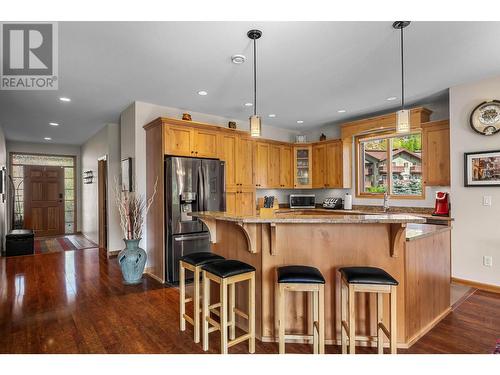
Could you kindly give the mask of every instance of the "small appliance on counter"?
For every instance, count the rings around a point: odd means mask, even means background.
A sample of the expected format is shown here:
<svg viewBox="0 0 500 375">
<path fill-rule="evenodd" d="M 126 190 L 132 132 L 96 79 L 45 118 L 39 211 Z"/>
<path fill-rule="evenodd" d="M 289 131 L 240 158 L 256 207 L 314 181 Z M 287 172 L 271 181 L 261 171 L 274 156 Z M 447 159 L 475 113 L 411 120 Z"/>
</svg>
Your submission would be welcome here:
<svg viewBox="0 0 500 375">
<path fill-rule="evenodd" d="M 342 198 L 340 198 L 328 197 L 327 199 L 326 197 L 323 203 L 323 208 L 330 209 L 343 209 L 344 207 L 343 201 Z"/>
<path fill-rule="evenodd" d="M 445 192 L 436 192 L 436 197 L 434 213 L 433 211 L 432 215 L 435 216 L 449 216 L 450 210 L 450 208 L 449 193 Z"/>
<path fill-rule="evenodd" d="M 291 194 L 289 197 L 289 207 L 292 208 L 298 208 L 302 209 L 307 208 L 315 208 L 315 195 L 313 194 L 308 195 L 300 194 Z"/>
<path fill-rule="evenodd" d="M 344 203 L 344 210 L 352 210 L 352 195 L 351 195 L 348 193 L 345 194 Z"/>
</svg>

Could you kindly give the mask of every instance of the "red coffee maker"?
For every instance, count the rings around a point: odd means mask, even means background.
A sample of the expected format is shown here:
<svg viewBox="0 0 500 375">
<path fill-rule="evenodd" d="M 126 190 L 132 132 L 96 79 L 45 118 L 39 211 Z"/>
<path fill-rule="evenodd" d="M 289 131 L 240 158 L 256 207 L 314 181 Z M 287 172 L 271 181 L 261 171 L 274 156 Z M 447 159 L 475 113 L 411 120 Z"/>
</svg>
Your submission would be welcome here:
<svg viewBox="0 0 500 375">
<path fill-rule="evenodd" d="M 432 215 L 437 216 L 449 216 L 450 206 L 449 197 L 449 193 L 445 192 L 436 192 L 436 196 L 435 207 L 434 211 Z"/>
</svg>

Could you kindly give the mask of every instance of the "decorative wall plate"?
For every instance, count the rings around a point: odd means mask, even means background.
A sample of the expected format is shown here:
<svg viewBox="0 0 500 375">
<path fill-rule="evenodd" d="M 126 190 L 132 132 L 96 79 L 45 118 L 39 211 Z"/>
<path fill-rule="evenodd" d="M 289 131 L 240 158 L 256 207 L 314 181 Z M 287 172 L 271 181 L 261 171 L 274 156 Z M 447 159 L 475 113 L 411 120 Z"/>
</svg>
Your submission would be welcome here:
<svg viewBox="0 0 500 375">
<path fill-rule="evenodd" d="M 484 102 L 475 107 L 471 114 L 470 119 L 470 125 L 473 130 L 480 134 L 489 136 L 494 134 L 500 131 L 500 101 L 495 100 Z"/>
</svg>

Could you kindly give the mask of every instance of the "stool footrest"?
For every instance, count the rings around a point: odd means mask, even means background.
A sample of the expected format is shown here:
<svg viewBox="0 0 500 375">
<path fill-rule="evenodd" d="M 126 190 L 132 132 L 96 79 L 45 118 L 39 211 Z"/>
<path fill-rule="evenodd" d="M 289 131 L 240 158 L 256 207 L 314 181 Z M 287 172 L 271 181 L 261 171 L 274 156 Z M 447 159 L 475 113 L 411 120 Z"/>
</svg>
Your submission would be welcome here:
<svg viewBox="0 0 500 375">
<path fill-rule="evenodd" d="M 193 318 L 186 314 L 183 314 L 183 318 L 189 323 L 194 326 L 194 322 Z"/>
<path fill-rule="evenodd" d="M 234 308 L 234 313 L 242 317 L 247 320 L 249 319 L 248 314 L 245 313 L 237 308 Z"/>
<path fill-rule="evenodd" d="M 227 346 L 230 347 L 231 347 L 240 343 L 251 338 L 251 334 L 247 333 L 240 336 L 235 339 L 228 342 Z"/>
<path fill-rule="evenodd" d="M 193 298 L 191 297 L 187 297 L 189 298 L 185 298 L 184 301 L 186 303 L 192 302 L 193 300 Z"/>
<path fill-rule="evenodd" d="M 298 340 L 301 339 L 309 339 L 314 338 L 314 335 L 302 334 L 287 334 L 283 337 L 286 339 Z"/>
</svg>

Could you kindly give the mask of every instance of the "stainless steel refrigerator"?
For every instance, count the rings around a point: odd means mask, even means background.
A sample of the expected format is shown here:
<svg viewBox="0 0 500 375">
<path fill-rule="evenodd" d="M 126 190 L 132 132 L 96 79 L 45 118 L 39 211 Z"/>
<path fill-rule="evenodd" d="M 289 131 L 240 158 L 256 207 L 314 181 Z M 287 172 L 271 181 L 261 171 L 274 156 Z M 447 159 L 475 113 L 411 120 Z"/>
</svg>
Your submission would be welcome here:
<svg viewBox="0 0 500 375">
<path fill-rule="evenodd" d="M 168 283 L 178 283 L 179 258 L 190 253 L 204 251 L 211 252 L 209 232 L 205 225 L 197 219 L 191 217 L 187 213 L 198 211 L 225 211 L 225 163 L 219 160 L 177 157 L 165 157 L 165 200 L 166 262 L 166 279 Z"/>
</svg>

